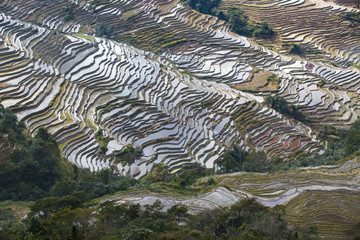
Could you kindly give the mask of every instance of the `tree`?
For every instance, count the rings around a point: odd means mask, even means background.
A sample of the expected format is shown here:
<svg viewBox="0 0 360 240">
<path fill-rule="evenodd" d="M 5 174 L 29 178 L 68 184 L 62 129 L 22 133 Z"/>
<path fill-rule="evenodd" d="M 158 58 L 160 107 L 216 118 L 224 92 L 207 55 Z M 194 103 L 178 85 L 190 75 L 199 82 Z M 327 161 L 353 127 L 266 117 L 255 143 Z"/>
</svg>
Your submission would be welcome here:
<svg viewBox="0 0 360 240">
<path fill-rule="evenodd" d="M 358 119 L 358 120 L 354 122 L 350 128 L 346 133 L 345 145 L 345 149 L 346 153 L 350 154 L 358 150 L 360 150 L 360 119 Z"/>
<path fill-rule="evenodd" d="M 221 1 L 222 0 L 187 0 L 188 4 L 194 9 L 202 13 L 209 14 L 215 11 L 215 10 L 219 5 Z"/>
<path fill-rule="evenodd" d="M 293 44 L 291 50 L 290 48 L 290 53 L 293 54 L 301 55 L 299 54 L 301 54 L 301 50 L 300 45 L 296 44 Z"/>
<path fill-rule="evenodd" d="M 101 23 L 97 25 L 95 29 L 96 31 L 96 36 L 99 37 L 105 37 L 109 38 L 113 37 L 114 33 L 114 27 L 112 26 L 108 26 L 102 23 Z"/>
</svg>

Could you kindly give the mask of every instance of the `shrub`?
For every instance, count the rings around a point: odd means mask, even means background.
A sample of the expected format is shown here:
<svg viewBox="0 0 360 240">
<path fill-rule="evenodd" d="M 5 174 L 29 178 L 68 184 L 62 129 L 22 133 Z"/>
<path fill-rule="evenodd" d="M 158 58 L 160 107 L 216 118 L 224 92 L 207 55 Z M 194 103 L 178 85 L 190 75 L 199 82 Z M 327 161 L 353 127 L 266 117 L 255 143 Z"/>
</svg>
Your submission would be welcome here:
<svg viewBox="0 0 360 240">
<path fill-rule="evenodd" d="M 222 0 L 187 0 L 187 3 L 194 9 L 202 13 L 209 14 L 211 14 L 219 5 L 221 1 Z"/>
<path fill-rule="evenodd" d="M 293 54 L 295 54 L 300 55 L 302 51 L 301 52 L 301 48 L 299 44 L 293 44 L 291 50 L 290 48 L 290 53 Z"/>
<path fill-rule="evenodd" d="M 65 13 L 66 11 L 65 21 L 70 21 L 75 19 L 75 17 L 73 11 L 73 6 L 68 6 L 64 7 L 64 9 Z"/>
<path fill-rule="evenodd" d="M 96 36 L 99 37 L 105 37 L 110 38 L 114 37 L 114 27 L 112 26 L 106 26 L 105 24 L 101 23 L 97 25 L 95 29 L 96 31 Z"/>
</svg>

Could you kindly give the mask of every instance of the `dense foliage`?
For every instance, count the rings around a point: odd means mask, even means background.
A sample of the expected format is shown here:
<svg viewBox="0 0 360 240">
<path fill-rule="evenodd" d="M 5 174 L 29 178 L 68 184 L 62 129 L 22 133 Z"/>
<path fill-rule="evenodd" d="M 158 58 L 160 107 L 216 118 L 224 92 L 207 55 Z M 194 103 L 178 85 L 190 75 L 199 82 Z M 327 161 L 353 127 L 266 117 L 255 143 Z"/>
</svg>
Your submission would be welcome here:
<svg viewBox="0 0 360 240">
<path fill-rule="evenodd" d="M 187 3 L 194 9 L 202 13 L 207 14 L 211 14 L 219 5 L 221 1 L 222 0 L 187 0 Z"/>
<path fill-rule="evenodd" d="M 293 44 L 290 50 L 291 55 L 292 54 L 295 54 L 300 55 L 302 51 L 302 50 L 299 44 Z"/>
<path fill-rule="evenodd" d="M 266 154 L 258 152 L 250 153 L 241 149 L 240 147 L 234 146 L 231 150 L 224 153 L 222 157 L 216 162 L 218 167 L 218 173 L 226 173 L 243 171 L 252 172 L 263 172 L 267 170 L 266 165 L 262 164 L 266 161 Z"/>
<path fill-rule="evenodd" d="M 18 123 L 16 115 L 14 115 L 10 109 L 6 108 L 4 108 L 0 103 L 0 133 L 1 135 L 6 134 L 8 134 L 10 140 L 13 142 L 20 144 L 26 144 L 26 139 L 24 133 L 25 126 L 22 122 Z"/>
<path fill-rule="evenodd" d="M 231 8 L 227 10 L 228 14 L 229 15 L 225 18 L 229 20 L 230 29 L 235 32 L 241 35 L 248 36 L 252 36 L 258 38 L 268 39 L 274 37 L 275 33 L 269 26 L 266 22 L 262 22 L 261 24 L 253 22 L 251 22 L 245 12 L 239 9 L 235 8 Z"/>
<path fill-rule="evenodd" d="M 265 99 L 265 104 L 277 111 L 285 115 L 290 116 L 298 120 L 303 122 L 306 121 L 306 118 L 304 114 L 303 114 L 299 111 L 299 107 L 297 106 L 292 105 L 287 102 L 284 97 L 268 95 Z"/>
<path fill-rule="evenodd" d="M 0 176 L 1 180 L 0 187 L 0 200 L 8 199 L 19 200 L 42 198 L 47 193 L 55 182 L 61 179 L 61 173 L 60 164 L 61 156 L 58 150 L 56 143 L 44 129 L 40 129 L 34 139 L 29 139 L 25 146 L 21 146 L 14 150 L 10 157 L 10 161 L 6 161 L 0 162 Z"/>
<path fill-rule="evenodd" d="M 0 162 L 0 200 L 34 200 L 49 196 L 62 196 L 70 194 L 77 191 L 86 191 L 93 198 L 125 190 L 138 183 L 135 179 L 124 176 L 119 176 L 109 169 L 105 169 L 96 173 L 92 173 L 85 169 L 80 169 L 73 165 L 62 159 L 57 143 L 49 133 L 44 129 L 40 128 L 37 132 L 34 138 L 26 135 L 24 125 L 18 122 L 11 110 L 0 106 L 0 135 L 9 134 L 9 141 L 13 143 L 15 147 L 8 160 Z"/>
<path fill-rule="evenodd" d="M 97 25 L 95 29 L 96 33 L 94 34 L 98 37 L 103 37 L 112 38 L 114 35 L 114 27 L 112 26 L 108 26 L 102 23 L 101 23 Z"/>
<path fill-rule="evenodd" d="M 241 148 L 237 146 L 233 146 L 233 148 L 223 154 L 221 158 L 216 162 L 217 166 L 217 173 L 221 174 L 224 173 L 229 173 L 242 171 L 247 172 L 273 172 L 281 170 L 289 169 L 289 163 L 285 162 L 280 158 L 274 159 L 271 161 L 267 161 L 266 153 L 262 152 L 254 152 L 250 153 L 241 149 Z"/>
<path fill-rule="evenodd" d="M 131 164 L 137 159 L 141 156 L 141 150 L 139 153 L 134 146 L 130 144 L 126 146 L 120 151 L 117 151 L 113 153 L 116 163 L 122 163 L 122 165 Z"/>
<path fill-rule="evenodd" d="M 194 183 L 198 178 L 210 175 L 214 171 L 195 164 L 184 166 L 181 171 L 175 174 L 171 174 L 167 166 L 163 164 L 157 165 L 150 174 L 140 181 L 128 176 L 119 176 L 114 169 L 106 169 L 93 173 L 86 169 L 81 169 L 61 158 L 61 155 L 57 144 L 51 135 L 44 129 L 40 128 L 34 138 L 27 136 L 23 124 L 18 122 L 15 115 L 8 109 L 0 107 L 0 134 L 8 134 L 10 142 L 14 143 L 15 149 L 11 154 L 8 161 L 1 161 L 0 164 L 0 200 L 34 200 L 53 196 L 60 197 L 81 191 L 86 191 L 90 198 L 95 198 L 121 191 L 125 191 L 131 189 L 148 189 L 154 191 L 164 191 L 151 185 L 152 184 L 164 182 L 168 184 L 168 188 L 176 190 L 181 190 Z M 129 145 L 122 151 L 114 154 L 117 161 L 132 162 L 137 153 L 135 149 Z M 104 138 L 100 132 L 97 136 L 100 140 Z"/>
<path fill-rule="evenodd" d="M 359 154 L 355 152 L 360 151 L 360 119 L 356 120 L 348 130 L 341 129 L 337 129 L 331 126 L 324 126 L 322 130 L 319 133 L 319 138 L 327 143 L 327 147 L 323 154 L 315 153 L 304 156 L 298 159 L 291 163 L 293 167 L 298 167 L 317 166 L 322 165 L 337 164 L 339 160 L 340 160 L 353 154 Z"/>
<path fill-rule="evenodd" d="M 355 121 L 350 128 L 346 133 L 345 143 L 345 147 L 344 149 L 346 153 L 350 154 L 356 151 L 359 151 L 360 149 L 360 119 L 356 121 Z"/>
<path fill-rule="evenodd" d="M 140 205 L 118 204 L 114 201 L 106 201 L 96 205 L 89 205 L 85 202 L 88 198 L 87 193 L 82 192 L 59 198 L 46 198 L 38 201 L 31 207 L 31 211 L 26 220 L 21 224 L 6 227 L 0 233 L 0 239 L 88 239 L 122 239 L 127 240 L 164 239 L 188 239 L 267 239 L 311 239 L 311 235 L 315 235 L 315 231 L 295 231 L 290 229 L 283 217 L 285 210 L 279 206 L 272 209 L 263 206 L 252 199 L 246 199 L 228 208 L 202 212 L 196 215 L 189 215 L 187 207 L 178 205 L 165 209 L 159 200 L 155 201 L 152 205 L 146 205 L 142 208 Z"/>
<path fill-rule="evenodd" d="M 64 11 L 66 14 L 65 19 L 64 17 L 65 21 L 70 21 L 75 19 L 75 17 L 73 11 L 73 6 L 66 6 L 65 8 L 64 6 Z"/>
<path fill-rule="evenodd" d="M 0 134 L 9 134 L 9 139 L 16 147 L 8 161 L 0 161 L 1 199 L 28 200 L 39 199 L 31 207 L 31 211 L 25 220 L 20 223 L 13 222 L 14 217 L 11 209 L 0 208 L 0 220 L 6 220 L 0 231 L 0 239 L 135 239 L 300 239 L 311 239 L 315 233 L 314 229 L 303 231 L 290 229 L 283 217 L 284 209 L 277 207 L 272 209 L 262 206 L 252 199 L 246 199 L 229 208 L 203 212 L 196 215 L 190 215 L 186 207 L 176 205 L 166 210 L 159 201 L 146 206 L 124 204 L 108 201 L 97 204 L 95 198 L 121 191 L 141 189 L 157 190 L 156 186 L 178 189 L 194 188 L 194 184 L 198 178 L 212 174 L 211 170 L 207 170 L 203 167 L 186 166 L 178 173 L 172 175 L 166 165 L 157 165 L 151 173 L 141 180 L 114 174 L 112 168 L 93 173 L 70 164 L 65 164 L 61 157 L 57 144 L 51 135 L 44 129 L 39 129 L 34 138 L 26 136 L 23 125 L 16 120 L 16 116 L 10 110 L 0 106 Z M 267 163 L 265 153 L 257 152 L 250 153 L 234 147 L 217 162 L 220 173 L 237 171 L 266 172 L 314 163 L 309 158 L 296 161 L 291 166 L 280 159 Z M 357 120 L 347 132 L 326 126 L 319 134 L 320 139 L 329 142 L 327 151 L 320 157 L 331 158 L 331 156 L 346 156 L 360 149 L 360 120 Z M 210 177 L 206 185 L 211 185 L 216 182 Z M 341 154 L 334 153 L 341 148 Z"/>
<path fill-rule="evenodd" d="M 15 149 L 11 154 L 8 161 L 0 161 L 0 200 L 9 199 L 18 200 L 42 198 L 50 189 L 53 184 L 61 178 L 61 165 L 60 167 L 61 155 L 54 139 L 47 133 L 45 129 L 39 129 L 34 139 L 25 135 L 23 124 L 18 122 L 15 115 L 8 109 L 0 107 L 0 135 L 8 134 L 10 142 L 14 143 Z"/>
<path fill-rule="evenodd" d="M 106 136 L 103 136 L 103 132 L 100 128 L 95 134 L 95 138 L 97 141 L 99 145 L 99 153 L 101 154 L 105 154 L 107 151 L 108 150 L 107 147 L 109 140 Z"/>
</svg>

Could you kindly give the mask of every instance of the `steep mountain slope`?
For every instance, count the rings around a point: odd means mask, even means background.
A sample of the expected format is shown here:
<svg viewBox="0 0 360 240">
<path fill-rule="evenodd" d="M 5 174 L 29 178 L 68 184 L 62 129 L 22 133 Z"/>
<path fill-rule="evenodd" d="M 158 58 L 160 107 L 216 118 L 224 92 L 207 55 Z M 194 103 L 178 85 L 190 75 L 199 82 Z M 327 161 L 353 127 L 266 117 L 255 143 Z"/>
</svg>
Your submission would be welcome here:
<svg viewBox="0 0 360 240">
<path fill-rule="evenodd" d="M 276 74 L 280 80 L 278 94 L 285 96 L 289 102 L 303 106 L 303 111 L 308 114 L 312 127 L 318 127 L 323 122 L 339 126 L 353 122 L 359 114 L 358 100 L 359 74 L 357 70 L 334 69 L 325 65 L 298 60 L 283 56 L 253 43 L 247 39 L 230 33 L 224 22 L 212 17 L 193 12 L 175 1 L 103 1 L 85 2 L 31 1 L 21 5 L 19 1 L 5 1 L 2 5 L 1 35 L 3 39 L 2 104 L 15 109 L 19 117 L 34 131 L 41 126 L 46 127 L 60 143 L 65 156 L 77 164 L 94 170 L 116 164 L 121 173 L 142 176 L 156 163 L 166 162 L 175 170 L 180 164 L 196 162 L 211 167 L 222 152 L 235 141 L 244 148 L 267 151 L 269 157 L 280 156 L 285 158 L 297 151 L 318 151 L 322 148 L 316 141 L 310 127 L 281 115 L 263 105 L 262 92 L 255 94 L 241 92 L 226 86 L 247 82 L 254 69 L 258 68 Z M 131 35 L 130 43 L 143 34 L 141 41 L 150 42 L 149 47 L 134 43 L 151 51 L 162 51 L 161 56 L 110 40 L 72 33 L 91 31 L 90 20 L 114 25 L 114 34 L 120 38 Z M 124 165 L 118 164 L 112 152 L 121 150 L 128 143 L 140 148 L 142 156 L 134 163 Z M 171 33 L 175 40 L 154 49 L 151 40 L 156 28 L 161 37 L 167 32 Z M 69 22 L 64 21 L 67 6 L 73 6 L 74 19 Z M 102 143 L 96 140 L 95 134 L 99 129 L 106 138 Z M 108 150 L 99 153 L 99 144 L 107 146 Z M 240 132 L 234 125 L 236 119 L 241 126 Z M 327 82 L 321 88 L 317 84 L 321 81 Z M 42 28 L 30 22 L 41 24 Z M 147 38 L 143 33 L 149 30 Z"/>
<path fill-rule="evenodd" d="M 179 0 L 2 0 L 0 4 L 0 104 L 12 109 L 33 135 L 41 128 L 46 128 L 59 144 L 63 156 L 80 167 L 96 171 L 109 167 L 120 174 L 141 178 L 152 171 L 157 164 L 165 163 L 174 174 L 184 166 L 200 164 L 209 168 L 216 168 L 216 162 L 233 144 L 249 152 L 261 151 L 266 153 L 267 161 L 278 159 L 289 162 L 306 153 L 323 153 L 327 146 L 317 138 L 317 133 L 326 125 L 345 129 L 358 119 L 360 114 L 359 28 L 358 19 L 360 13 L 357 4 L 349 0 L 279 0 L 273 1 L 223 0 L 219 8 L 226 12 L 228 7 L 241 8 L 251 20 L 268 22 L 278 33 L 272 45 L 231 32 L 228 23 L 213 16 L 201 14 Z M 356 229 L 359 222 L 359 157 L 355 154 L 344 165 L 338 166 L 291 170 L 267 174 L 239 173 L 213 176 L 217 185 L 212 191 L 196 196 L 177 196 L 143 191 L 110 196 L 107 200 L 147 204 L 159 199 L 168 207 L 180 203 L 189 207 L 192 212 L 229 206 L 244 197 L 253 197 L 266 206 L 285 205 L 288 211 L 286 216 L 292 225 L 302 227 L 318 223 L 320 235 L 327 237 L 351 237 L 359 233 Z M 270 108 L 265 102 L 267 95 L 276 95 L 284 98 L 306 117 L 301 121 Z M 7 160 L 13 149 L 4 136 L 0 136 L 0 161 Z M 304 53 L 299 56 L 288 54 L 292 44 L 299 44 Z M 198 183 L 191 187 L 201 189 L 206 183 Z"/>
</svg>

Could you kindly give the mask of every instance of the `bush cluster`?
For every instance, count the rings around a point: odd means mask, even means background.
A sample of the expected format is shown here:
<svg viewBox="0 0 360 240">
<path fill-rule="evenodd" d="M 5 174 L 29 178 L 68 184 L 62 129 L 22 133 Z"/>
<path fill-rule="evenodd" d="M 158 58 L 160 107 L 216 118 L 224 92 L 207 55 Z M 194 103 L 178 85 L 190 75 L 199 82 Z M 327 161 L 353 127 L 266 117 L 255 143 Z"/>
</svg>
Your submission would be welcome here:
<svg viewBox="0 0 360 240">
<path fill-rule="evenodd" d="M 75 19 L 75 17 L 73 11 L 73 6 L 68 6 L 64 7 L 64 12 L 66 13 L 65 20 L 66 22 L 67 20 L 67 22 Z"/>
<path fill-rule="evenodd" d="M 300 107 L 298 106 L 292 105 L 287 102 L 285 98 L 280 96 L 276 96 L 268 95 L 265 99 L 265 104 L 277 111 L 285 115 L 290 116 L 298 120 L 299 121 L 305 122 L 306 120 L 306 118 L 304 114 L 299 111 Z"/>
</svg>

